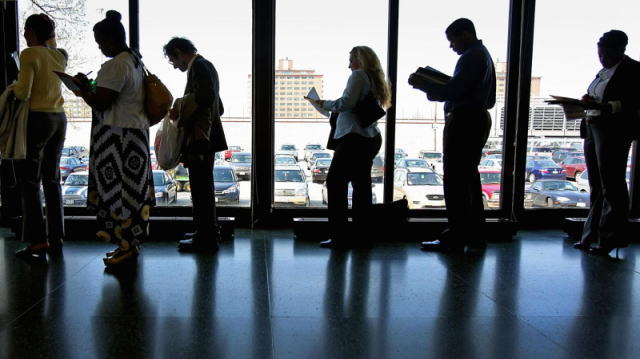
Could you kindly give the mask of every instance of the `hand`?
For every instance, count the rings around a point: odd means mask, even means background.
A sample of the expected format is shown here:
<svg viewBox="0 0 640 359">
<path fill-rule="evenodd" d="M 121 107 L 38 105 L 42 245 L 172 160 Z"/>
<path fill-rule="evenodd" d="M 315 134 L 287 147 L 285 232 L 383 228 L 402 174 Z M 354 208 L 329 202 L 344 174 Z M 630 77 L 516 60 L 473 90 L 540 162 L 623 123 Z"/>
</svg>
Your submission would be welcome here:
<svg viewBox="0 0 640 359">
<path fill-rule="evenodd" d="M 322 107 L 324 103 L 324 100 L 318 99 L 313 99 L 306 96 L 304 96 L 304 99 L 308 100 L 309 102 L 314 103 L 319 106 Z"/>
<path fill-rule="evenodd" d="M 590 110 L 598 110 L 603 111 L 607 109 L 608 105 L 609 104 L 603 104 L 596 101 L 596 99 L 591 96 L 587 95 L 584 95 L 581 100 L 584 105 L 584 108 Z"/>
<path fill-rule="evenodd" d="M 89 92 L 91 88 L 91 84 L 90 81 L 85 74 L 79 73 L 73 77 L 74 82 L 79 86 L 81 90 L 80 93 L 76 93 L 76 95 L 81 96 L 83 92 Z"/>
<path fill-rule="evenodd" d="M 411 74 L 408 80 L 408 83 L 414 87 L 423 91 L 426 92 L 428 91 L 428 84 L 426 80 L 421 76 L 416 73 L 412 73 L 414 74 Z"/>
</svg>

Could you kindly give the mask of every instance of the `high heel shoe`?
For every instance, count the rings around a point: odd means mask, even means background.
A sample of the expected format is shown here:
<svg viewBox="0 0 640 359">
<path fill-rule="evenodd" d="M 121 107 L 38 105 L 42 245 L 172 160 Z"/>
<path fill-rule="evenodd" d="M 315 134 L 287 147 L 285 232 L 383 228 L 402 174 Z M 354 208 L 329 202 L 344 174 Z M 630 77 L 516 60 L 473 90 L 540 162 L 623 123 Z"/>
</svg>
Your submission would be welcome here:
<svg viewBox="0 0 640 359">
<path fill-rule="evenodd" d="M 137 246 L 133 246 L 128 249 L 119 248 L 111 252 L 107 253 L 107 257 L 103 258 L 103 262 L 107 268 L 114 269 L 118 267 L 122 267 L 129 263 L 131 263 L 135 261 L 139 254 L 139 250 Z"/>
<path fill-rule="evenodd" d="M 29 262 L 41 264 L 47 264 L 47 259 L 46 255 L 48 247 L 48 243 L 40 243 L 42 244 L 30 245 L 22 249 L 15 252 L 15 256 Z"/>
</svg>

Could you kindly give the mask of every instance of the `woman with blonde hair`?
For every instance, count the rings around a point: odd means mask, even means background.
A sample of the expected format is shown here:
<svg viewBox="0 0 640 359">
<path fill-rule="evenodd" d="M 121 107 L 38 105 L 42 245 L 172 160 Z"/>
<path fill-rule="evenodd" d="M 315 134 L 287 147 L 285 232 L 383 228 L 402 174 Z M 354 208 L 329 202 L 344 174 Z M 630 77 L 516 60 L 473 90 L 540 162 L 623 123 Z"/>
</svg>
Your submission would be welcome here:
<svg viewBox="0 0 640 359">
<path fill-rule="evenodd" d="M 349 181 L 353 188 L 352 202 L 353 221 L 358 229 L 366 229 L 363 225 L 372 203 L 371 170 L 374 158 L 382 145 L 382 137 L 376 121 L 366 127 L 361 125 L 354 109 L 358 103 L 362 101 L 371 93 L 382 107 L 389 108 L 391 101 L 390 84 L 386 79 L 378 58 L 374 51 L 366 46 L 356 46 L 350 52 L 349 67 L 352 71 L 342 96 L 336 100 L 312 100 L 324 109 L 338 114 L 333 138 L 336 144 L 334 155 L 327 177 L 328 203 L 330 236 L 328 240 L 321 242 L 321 247 L 343 247 L 349 245 L 350 237 L 347 231 L 348 189 Z"/>
</svg>

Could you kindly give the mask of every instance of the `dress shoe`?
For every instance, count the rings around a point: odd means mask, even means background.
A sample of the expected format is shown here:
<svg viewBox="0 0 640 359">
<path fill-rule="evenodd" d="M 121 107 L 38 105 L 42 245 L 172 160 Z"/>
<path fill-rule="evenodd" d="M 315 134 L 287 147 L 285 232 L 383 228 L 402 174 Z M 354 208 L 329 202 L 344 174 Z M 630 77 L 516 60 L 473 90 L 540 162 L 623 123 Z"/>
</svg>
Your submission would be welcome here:
<svg viewBox="0 0 640 359">
<path fill-rule="evenodd" d="M 111 270 L 126 266 L 136 261 L 136 260 L 139 255 L 139 250 L 137 246 L 133 246 L 128 249 L 119 248 L 114 251 L 108 253 L 106 258 L 103 259 L 104 264 Z"/>
<path fill-rule="evenodd" d="M 421 249 L 425 251 L 443 252 L 447 252 L 451 253 L 456 252 L 464 252 L 464 245 L 456 243 L 452 243 L 451 241 L 446 241 L 437 239 L 433 241 L 426 241 L 421 243 Z"/>
<path fill-rule="evenodd" d="M 178 245 L 178 251 L 184 253 L 213 253 L 219 250 L 218 240 L 209 240 L 206 242 L 201 241 L 203 240 L 186 239 L 180 241 Z"/>
<path fill-rule="evenodd" d="M 608 257 L 610 252 L 615 249 L 616 251 L 616 258 L 618 258 L 618 249 L 623 248 L 629 247 L 627 242 L 612 242 L 607 244 L 603 245 L 602 244 L 595 247 L 591 247 L 589 250 L 589 253 L 595 255 Z"/>
<path fill-rule="evenodd" d="M 47 260 L 46 255 L 48 246 L 45 242 L 44 244 L 31 245 L 24 248 L 20 250 L 15 253 L 16 257 L 32 263 L 41 264 L 46 264 Z"/>
<path fill-rule="evenodd" d="M 591 246 L 589 242 L 583 241 L 582 240 L 574 243 L 573 242 L 573 247 L 576 249 L 588 251 L 591 249 Z"/>
<path fill-rule="evenodd" d="M 342 240 L 334 239 L 331 238 L 324 241 L 320 242 L 320 247 L 322 248 L 343 249 L 348 248 L 346 241 L 341 239 Z"/>
</svg>

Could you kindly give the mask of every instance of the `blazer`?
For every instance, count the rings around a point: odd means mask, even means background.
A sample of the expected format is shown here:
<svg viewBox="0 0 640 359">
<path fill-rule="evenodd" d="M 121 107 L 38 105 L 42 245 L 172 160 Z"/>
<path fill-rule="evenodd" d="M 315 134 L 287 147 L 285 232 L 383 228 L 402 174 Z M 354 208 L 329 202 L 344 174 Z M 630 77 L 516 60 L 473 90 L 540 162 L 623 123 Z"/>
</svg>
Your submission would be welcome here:
<svg viewBox="0 0 640 359">
<path fill-rule="evenodd" d="M 196 55 L 194 60 L 188 73 L 187 82 L 185 90 L 185 96 L 191 94 L 194 96 L 197 107 L 189 117 L 181 119 L 185 128 L 185 145 L 187 146 L 199 141 L 206 140 L 210 145 L 210 149 L 214 152 L 222 151 L 227 149 L 227 144 L 220 117 L 224 110 L 219 94 L 219 83 L 218 74 L 213 64 L 200 55 Z"/>
<path fill-rule="evenodd" d="M 621 111 L 613 114 L 604 115 L 602 120 L 607 124 L 616 127 L 622 133 L 630 135 L 634 138 L 640 138 L 640 62 L 634 60 L 625 56 L 606 86 L 603 96 L 603 103 L 614 101 L 621 101 Z M 581 124 L 581 128 L 585 125 L 584 119 Z"/>
<path fill-rule="evenodd" d="M 0 152 L 2 159 L 11 160 L 20 160 L 26 158 L 27 150 L 27 127 L 30 104 L 29 98 L 21 102 L 14 94 L 15 84 L 11 84 L 5 90 L 0 97 Z"/>
</svg>

